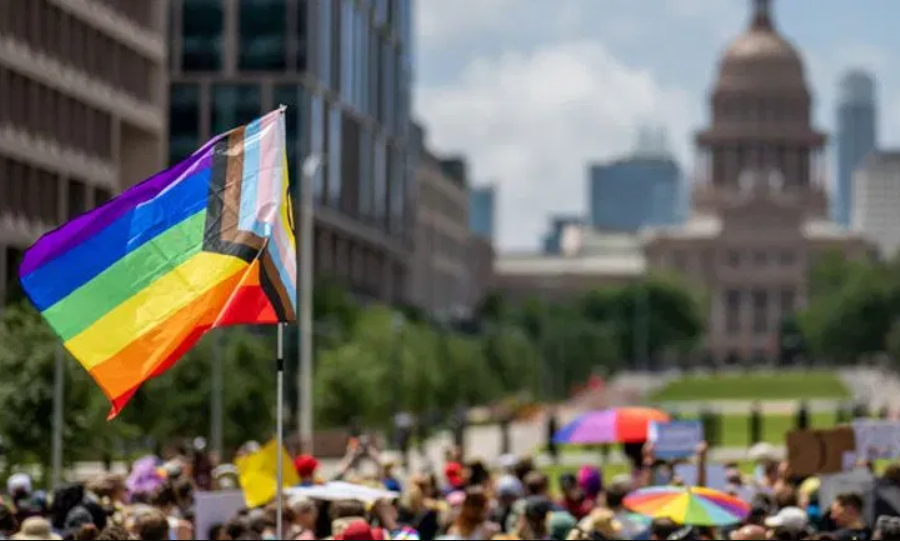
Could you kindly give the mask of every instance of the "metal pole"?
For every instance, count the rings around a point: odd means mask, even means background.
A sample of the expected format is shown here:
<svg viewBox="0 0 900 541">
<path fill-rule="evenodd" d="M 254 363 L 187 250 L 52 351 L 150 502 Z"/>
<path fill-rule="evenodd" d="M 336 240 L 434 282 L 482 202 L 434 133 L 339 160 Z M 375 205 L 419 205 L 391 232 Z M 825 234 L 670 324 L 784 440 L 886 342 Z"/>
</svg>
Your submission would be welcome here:
<svg viewBox="0 0 900 541">
<path fill-rule="evenodd" d="M 223 373 L 223 340 L 222 331 L 217 331 L 214 336 L 214 352 L 211 379 L 211 432 L 210 436 L 212 445 L 212 449 L 220 460 L 223 458 L 223 394 L 224 390 Z"/>
<path fill-rule="evenodd" d="M 276 501 L 276 539 L 284 539 L 283 530 L 283 498 L 284 466 L 283 462 L 284 436 L 283 432 L 284 400 L 284 323 L 279 323 L 277 327 L 277 360 L 276 364 L 277 380 L 276 440 L 277 446 Z"/>
<path fill-rule="evenodd" d="M 313 444 L 313 317 L 312 303 L 313 299 L 314 215 L 314 180 L 320 169 L 321 159 L 317 154 L 312 154 L 303 161 L 300 191 L 300 206 L 301 210 L 297 238 L 300 245 L 297 254 L 299 260 L 297 265 L 299 286 L 297 290 L 299 311 L 298 326 L 300 365 L 298 373 L 298 383 L 299 399 L 297 419 L 302 449 L 304 453 L 310 454 L 314 453 Z"/>
<path fill-rule="evenodd" d="M 54 489 L 61 486 L 63 478 L 63 435 L 64 413 L 64 380 L 65 376 L 64 357 L 63 347 L 61 345 L 56 348 L 55 357 L 54 391 L 53 414 L 52 459 L 52 486 Z"/>
</svg>

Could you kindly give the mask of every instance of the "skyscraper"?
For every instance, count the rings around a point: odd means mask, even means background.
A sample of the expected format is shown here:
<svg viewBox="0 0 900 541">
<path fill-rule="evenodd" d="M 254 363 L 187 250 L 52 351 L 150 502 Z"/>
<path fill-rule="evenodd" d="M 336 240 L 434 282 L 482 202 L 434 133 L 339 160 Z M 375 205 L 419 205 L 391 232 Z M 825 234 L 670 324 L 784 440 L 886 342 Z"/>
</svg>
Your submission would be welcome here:
<svg viewBox="0 0 900 541">
<path fill-rule="evenodd" d="M 845 227 L 850 227 L 853 221 L 853 174 L 868 154 L 877 148 L 877 109 L 875 83 L 873 77 L 867 73 L 859 70 L 854 70 L 845 74 L 840 81 L 839 96 L 837 112 L 837 170 L 836 183 L 832 196 L 832 213 L 835 221 Z"/>
<path fill-rule="evenodd" d="M 316 206 L 315 257 L 316 274 L 335 277 L 358 294 L 387 301 L 405 301 L 412 244 L 415 159 L 410 155 L 410 133 L 412 0 L 172 0 L 171 23 L 170 161 L 179 160 L 211 136 L 248 121 L 282 104 L 287 106 L 288 150 L 292 180 L 300 179 L 299 164 L 310 152 L 323 155 L 323 166 L 314 180 L 314 202 Z"/>
<path fill-rule="evenodd" d="M 627 231 L 633 231 L 646 226 L 664 226 L 677 224 L 682 214 L 681 172 L 679 167 L 667 149 L 664 132 L 658 130 L 654 132 L 645 128 L 640 131 L 635 150 L 630 156 L 605 164 L 590 165 L 588 183 L 590 225 L 596 229 Z"/>
<path fill-rule="evenodd" d="M 490 240 L 494 240 L 495 230 L 495 188 L 492 184 L 487 186 L 473 187 L 470 190 L 469 215 L 469 230 L 476 235 Z"/>
<path fill-rule="evenodd" d="M 163 168 L 165 159 L 165 17 L 167 1 L 57 0 L 0 0 L 0 308 L 5 302 L 18 300 L 17 268 L 24 249 L 42 233 L 109 200 L 117 192 Z"/>
</svg>

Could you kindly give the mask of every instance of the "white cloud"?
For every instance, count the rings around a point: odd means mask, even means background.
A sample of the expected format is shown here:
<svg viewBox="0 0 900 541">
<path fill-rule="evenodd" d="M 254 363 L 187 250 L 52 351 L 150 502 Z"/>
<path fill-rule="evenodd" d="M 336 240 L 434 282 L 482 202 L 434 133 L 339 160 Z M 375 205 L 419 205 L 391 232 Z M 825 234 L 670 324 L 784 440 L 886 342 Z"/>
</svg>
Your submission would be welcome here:
<svg viewBox="0 0 900 541">
<path fill-rule="evenodd" d="M 530 53 L 511 53 L 475 59 L 448 85 L 418 88 L 416 109 L 428 126 L 432 144 L 439 151 L 462 151 L 468 156 L 475 180 L 497 182 L 500 190 L 498 214 L 500 244 L 505 248 L 534 247 L 550 213 L 586 210 L 585 164 L 592 159 L 606 159 L 632 147 L 636 126 L 648 120 L 668 126 L 675 133 L 687 133 L 700 105 L 683 91 L 661 87 L 649 72 L 623 64 L 596 41 L 561 42 L 536 48 Z M 682 157 L 687 153 L 687 140 L 677 149 Z"/>
<path fill-rule="evenodd" d="M 509 16 L 513 4 L 521 0 L 425 0 L 416 4 L 416 23 L 417 45 L 425 49 L 464 44 L 466 38 L 503 24 L 514 24 L 515 20 Z"/>
</svg>

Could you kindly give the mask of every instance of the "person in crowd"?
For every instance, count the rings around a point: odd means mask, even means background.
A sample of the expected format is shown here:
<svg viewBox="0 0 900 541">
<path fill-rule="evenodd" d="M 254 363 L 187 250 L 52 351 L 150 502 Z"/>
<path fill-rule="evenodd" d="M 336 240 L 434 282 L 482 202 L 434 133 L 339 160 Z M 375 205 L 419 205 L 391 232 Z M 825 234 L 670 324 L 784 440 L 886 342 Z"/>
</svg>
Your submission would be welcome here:
<svg viewBox="0 0 900 541">
<path fill-rule="evenodd" d="M 765 520 L 765 525 L 772 533 L 774 539 L 793 540 L 804 539 L 809 533 L 809 518 L 805 511 L 797 507 L 791 506 L 782 508 L 778 513 L 770 517 Z"/>
<path fill-rule="evenodd" d="M 524 495 L 524 487 L 519 479 L 508 473 L 498 479 L 496 485 L 496 501 L 491 511 L 491 520 L 500 525 L 506 525 L 513 510 L 514 506 Z"/>
<path fill-rule="evenodd" d="M 564 509 L 570 513 L 578 520 L 585 517 L 590 512 L 593 507 L 594 502 L 586 497 L 585 493 L 581 487 L 575 474 L 565 473 L 559 477 L 558 483 L 562 497 L 559 504 L 560 508 Z"/>
<path fill-rule="evenodd" d="M 12 510 L 6 505 L 0 502 L 0 540 L 6 540 L 18 531 L 18 522 Z"/>
<path fill-rule="evenodd" d="M 465 492 L 465 497 L 460 512 L 448 530 L 448 533 L 461 539 L 490 539 L 501 530 L 499 526 L 488 521 L 489 501 L 483 489 L 478 485 L 468 487 Z"/>
<path fill-rule="evenodd" d="M 41 540 L 48 541 L 62 541 L 63 537 L 55 533 L 51 523 L 47 519 L 37 516 L 27 518 L 23 521 L 19 532 L 13 535 L 11 539 L 18 541 L 36 541 Z"/>
<path fill-rule="evenodd" d="M 767 538 L 768 532 L 764 527 L 752 524 L 748 524 L 737 529 L 730 534 L 730 539 L 733 541 L 740 541 L 763 540 Z"/>
<path fill-rule="evenodd" d="M 319 466 L 319 462 L 312 455 L 301 455 L 295 458 L 294 464 L 297 475 L 300 480 L 298 486 L 303 487 L 309 487 L 317 484 L 315 476 Z"/>
<path fill-rule="evenodd" d="M 434 500 L 427 496 L 427 481 L 423 483 L 424 478 L 419 477 L 411 482 L 404 496 L 398 516 L 399 522 L 418 531 L 422 539 L 434 539 L 440 529 L 440 515 L 438 506 Z"/>
<path fill-rule="evenodd" d="M 292 498 L 288 501 L 288 506 L 293 515 L 293 520 L 291 524 L 294 532 L 293 539 L 298 540 L 311 540 L 316 538 L 316 527 L 318 519 L 318 508 L 314 501 L 302 495 L 299 495 Z"/>
<path fill-rule="evenodd" d="M 563 541 L 567 539 L 572 530 L 576 527 L 578 520 L 576 517 L 567 511 L 554 511 L 549 514 L 547 521 L 547 533 L 549 539 L 557 541 Z"/>
<path fill-rule="evenodd" d="M 871 538 L 872 532 L 863 519 L 864 503 L 862 496 L 856 493 L 844 493 L 837 496 L 831 506 L 830 513 L 832 519 L 838 528 L 835 533 L 838 540 L 867 540 Z"/>
<path fill-rule="evenodd" d="M 682 527 L 670 518 L 657 518 L 652 521 L 650 528 L 650 539 L 654 541 L 662 541 L 668 539 Z"/>
</svg>

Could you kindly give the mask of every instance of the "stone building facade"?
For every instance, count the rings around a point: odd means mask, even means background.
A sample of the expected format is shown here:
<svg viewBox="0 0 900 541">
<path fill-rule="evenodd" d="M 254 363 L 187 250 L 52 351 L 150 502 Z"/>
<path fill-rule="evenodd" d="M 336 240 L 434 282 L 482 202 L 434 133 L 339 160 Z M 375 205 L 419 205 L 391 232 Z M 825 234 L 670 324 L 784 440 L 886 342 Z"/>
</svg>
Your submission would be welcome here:
<svg viewBox="0 0 900 541">
<path fill-rule="evenodd" d="M 0 307 L 19 298 L 17 268 L 23 252 L 40 234 L 108 200 L 121 190 L 163 168 L 165 163 L 167 86 L 165 29 L 168 0 L 137 2 L 129 0 L 0 0 Z"/>
</svg>

